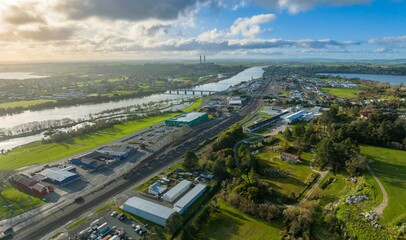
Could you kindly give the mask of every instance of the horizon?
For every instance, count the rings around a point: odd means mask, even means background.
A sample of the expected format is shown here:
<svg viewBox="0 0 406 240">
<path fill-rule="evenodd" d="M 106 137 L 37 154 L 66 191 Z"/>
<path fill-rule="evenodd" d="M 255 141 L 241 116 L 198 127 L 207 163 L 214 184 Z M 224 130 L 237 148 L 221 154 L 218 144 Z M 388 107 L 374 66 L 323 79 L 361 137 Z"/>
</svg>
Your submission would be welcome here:
<svg viewBox="0 0 406 240">
<path fill-rule="evenodd" d="M 372 60 L 393 60 L 404 58 L 406 51 L 406 36 L 403 31 L 406 20 L 406 5 L 404 0 L 391 1 L 377 0 L 316 1 L 280 0 L 265 1 L 259 0 L 190 0 L 171 0 L 157 4 L 143 0 L 135 2 L 122 0 L 114 2 L 95 0 L 82 1 L 76 0 L 52 0 L 48 1 L 30 0 L 14 0 L 0 3 L 0 62 L 65 62 L 133 60 L 177 59 L 181 60 L 198 59 L 199 55 L 211 56 L 210 59 L 257 59 L 261 61 L 267 61 L 291 59 L 303 59 Z"/>
</svg>

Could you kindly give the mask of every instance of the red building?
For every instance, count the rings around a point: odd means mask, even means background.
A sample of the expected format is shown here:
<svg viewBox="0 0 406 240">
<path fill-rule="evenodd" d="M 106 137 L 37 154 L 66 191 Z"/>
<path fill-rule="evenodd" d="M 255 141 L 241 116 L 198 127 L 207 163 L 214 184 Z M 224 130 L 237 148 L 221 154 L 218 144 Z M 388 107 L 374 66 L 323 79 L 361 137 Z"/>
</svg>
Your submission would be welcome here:
<svg viewBox="0 0 406 240">
<path fill-rule="evenodd" d="M 281 159 L 289 162 L 300 162 L 300 157 L 296 155 L 284 152 L 282 152 L 281 155 Z"/>
<path fill-rule="evenodd" d="M 22 190 L 32 193 L 38 196 L 44 196 L 48 194 L 49 193 L 54 191 L 53 187 L 49 186 L 42 185 L 42 184 L 36 181 L 25 175 L 21 174 L 14 176 L 11 180 L 14 184 Z"/>
</svg>

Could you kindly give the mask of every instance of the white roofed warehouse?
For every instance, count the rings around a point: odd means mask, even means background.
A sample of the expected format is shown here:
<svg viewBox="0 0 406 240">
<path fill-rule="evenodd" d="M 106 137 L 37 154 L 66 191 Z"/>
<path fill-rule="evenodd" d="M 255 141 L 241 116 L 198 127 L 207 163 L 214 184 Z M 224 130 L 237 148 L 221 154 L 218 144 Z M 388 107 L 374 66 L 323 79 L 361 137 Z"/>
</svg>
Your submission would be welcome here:
<svg viewBox="0 0 406 240">
<path fill-rule="evenodd" d="M 189 207 L 204 193 L 206 189 L 206 185 L 204 184 L 199 183 L 191 190 L 180 199 L 174 204 L 174 208 L 179 214 L 183 214 L 187 209 Z"/>
<path fill-rule="evenodd" d="M 63 186 L 80 179 L 80 175 L 71 172 L 67 170 L 54 167 L 53 168 L 49 168 L 44 170 L 39 173 L 39 175 L 43 176 L 44 178 L 61 186 Z"/>
<path fill-rule="evenodd" d="M 160 225 L 165 226 L 167 220 L 172 214 L 176 212 L 174 209 L 163 206 L 137 197 L 132 197 L 126 201 L 123 205 L 123 210 L 134 215 L 138 216 L 142 218 Z"/>
<path fill-rule="evenodd" d="M 182 194 L 189 189 L 192 184 L 190 181 L 186 180 L 183 180 L 175 186 L 163 195 L 162 198 L 164 200 L 171 203 Z"/>
<path fill-rule="evenodd" d="M 195 112 L 191 112 L 183 114 L 180 115 L 164 121 L 167 126 L 176 126 L 176 127 L 185 125 L 190 126 L 195 125 L 204 121 L 208 119 L 208 115 L 207 113 Z"/>
</svg>

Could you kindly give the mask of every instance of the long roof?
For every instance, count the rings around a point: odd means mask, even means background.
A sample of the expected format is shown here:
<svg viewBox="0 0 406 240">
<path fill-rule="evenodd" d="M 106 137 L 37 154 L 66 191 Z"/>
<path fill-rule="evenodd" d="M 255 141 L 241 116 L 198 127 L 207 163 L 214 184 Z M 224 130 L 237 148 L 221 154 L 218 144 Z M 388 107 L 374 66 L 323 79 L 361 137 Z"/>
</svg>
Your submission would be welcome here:
<svg viewBox="0 0 406 240">
<path fill-rule="evenodd" d="M 127 200 L 124 204 L 151 214 L 154 215 L 158 216 L 165 219 L 169 218 L 175 211 L 174 209 L 166 207 L 150 201 L 137 197 L 132 197 Z"/>
<path fill-rule="evenodd" d="M 191 190 L 175 203 L 175 207 L 182 208 L 195 198 L 195 196 L 199 195 L 200 193 L 206 189 L 206 185 L 204 184 L 199 183 Z"/>
<path fill-rule="evenodd" d="M 62 181 L 68 178 L 73 176 L 77 176 L 77 174 L 67 171 L 57 168 L 49 168 L 44 170 L 40 173 L 40 174 L 47 177 L 47 178 L 61 182 Z"/>
<path fill-rule="evenodd" d="M 191 182 L 187 180 L 183 180 L 174 187 L 164 194 L 169 198 L 173 198 L 175 196 L 186 187 L 192 184 L 191 183 Z"/>
<path fill-rule="evenodd" d="M 194 112 L 189 112 L 175 117 L 170 119 L 170 120 L 180 122 L 190 122 L 194 120 L 207 114 L 208 113 Z"/>
</svg>

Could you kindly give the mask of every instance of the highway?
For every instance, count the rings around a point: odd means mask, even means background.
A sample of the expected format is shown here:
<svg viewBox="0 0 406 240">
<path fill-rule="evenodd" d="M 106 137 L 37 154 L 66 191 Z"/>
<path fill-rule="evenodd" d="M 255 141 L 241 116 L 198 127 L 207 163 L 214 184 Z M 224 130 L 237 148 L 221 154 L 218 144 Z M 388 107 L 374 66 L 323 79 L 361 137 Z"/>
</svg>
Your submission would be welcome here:
<svg viewBox="0 0 406 240">
<path fill-rule="evenodd" d="M 179 141 L 173 143 L 167 147 L 153 154 L 142 162 L 125 176 L 113 181 L 96 192 L 83 196 L 84 200 L 81 204 L 75 203 L 73 198 L 72 203 L 64 208 L 59 210 L 43 220 L 32 224 L 16 232 L 7 239 L 38 239 L 50 232 L 57 229 L 66 223 L 78 217 L 104 201 L 143 181 L 147 178 L 154 175 L 158 169 L 162 169 L 171 164 L 184 154 L 186 150 L 195 148 L 201 143 L 215 136 L 237 122 L 242 120 L 246 116 L 257 110 L 260 99 L 250 99 L 242 109 L 228 118 L 217 120 L 212 120 L 201 124 L 194 128 L 191 133 L 184 137 Z M 266 86 L 261 89 L 261 93 L 266 87 Z"/>
</svg>

